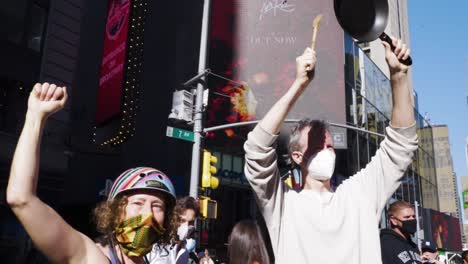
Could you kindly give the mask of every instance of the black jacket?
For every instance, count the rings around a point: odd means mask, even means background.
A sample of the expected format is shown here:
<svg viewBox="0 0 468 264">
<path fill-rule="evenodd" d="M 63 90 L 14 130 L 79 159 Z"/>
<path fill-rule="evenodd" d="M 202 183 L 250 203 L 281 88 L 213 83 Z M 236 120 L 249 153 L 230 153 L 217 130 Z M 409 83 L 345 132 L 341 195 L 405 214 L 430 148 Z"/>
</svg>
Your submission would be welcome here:
<svg viewBox="0 0 468 264">
<path fill-rule="evenodd" d="M 382 264 L 418 264 L 422 263 L 421 259 L 417 245 L 410 240 L 405 239 L 397 233 L 390 229 L 382 229 L 380 235 L 382 258 Z"/>
</svg>

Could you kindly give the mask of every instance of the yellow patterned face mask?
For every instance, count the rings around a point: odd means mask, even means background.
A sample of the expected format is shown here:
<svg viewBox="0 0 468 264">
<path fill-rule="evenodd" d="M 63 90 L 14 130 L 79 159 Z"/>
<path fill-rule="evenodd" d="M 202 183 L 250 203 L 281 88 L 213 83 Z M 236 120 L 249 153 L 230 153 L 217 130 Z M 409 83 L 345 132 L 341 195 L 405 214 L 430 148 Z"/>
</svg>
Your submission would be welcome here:
<svg viewBox="0 0 468 264">
<path fill-rule="evenodd" d="M 165 230 L 165 229 L 158 224 L 153 218 L 152 214 L 146 214 L 144 215 L 139 215 L 123 221 L 116 229 L 114 233 L 121 249 L 124 254 L 131 257 L 144 255 L 151 251 L 153 244 L 161 237 Z"/>
</svg>

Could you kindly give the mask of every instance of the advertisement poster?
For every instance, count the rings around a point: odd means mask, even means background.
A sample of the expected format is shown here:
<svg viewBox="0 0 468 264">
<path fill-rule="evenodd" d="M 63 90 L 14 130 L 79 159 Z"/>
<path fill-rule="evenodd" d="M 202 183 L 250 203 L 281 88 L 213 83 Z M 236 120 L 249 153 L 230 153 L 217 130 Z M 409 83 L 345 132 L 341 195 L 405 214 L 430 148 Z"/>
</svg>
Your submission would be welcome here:
<svg viewBox="0 0 468 264">
<path fill-rule="evenodd" d="M 438 248 L 443 250 L 450 251 L 462 251 L 460 223 L 459 219 L 431 209 L 424 209 L 423 212 L 425 240 L 432 240 Z"/>
<path fill-rule="evenodd" d="M 316 48 L 318 61 L 315 78 L 311 84 L 299 99 L 287 118 L 293 119 L 310 118 L 322 119 L 342 124 L 346 123 L 344 72 L 344 35 L 335 18 L 333 7 L 333 1 L 305 0 L 270 1 L 266 0 L 212 0 L 209 63 L 209 68 L 215 73 L 232 80 L 227 80 L 211 76 L 209 80 L 210 98 L 207 114 L 206 127 L 261 119 L 272 106 L 287 90 L 295 80 L 296 66 L 295 58 L 304 52 L 305 48 L 310 46 L 313 32 L 313 21 L 318 14 L 323 16 L 317 36 Z M 223 144 L 242 144 L 250 127 L 228 129 L 207 135 L 210 142 L 219 142 Z"/>
<path fill-rule="evenodd" d="M 103 53 L 101 65 L 96 111 L 96 122 L 98 125 L 107 121 L 111 118 L 119 114 L 121 110 L 122 87 L 123 83 L 126 54 L 130 6 L 130 0 L 110 0 L 108 3 L 108 9 L 105 34 Z"/>
</svg>

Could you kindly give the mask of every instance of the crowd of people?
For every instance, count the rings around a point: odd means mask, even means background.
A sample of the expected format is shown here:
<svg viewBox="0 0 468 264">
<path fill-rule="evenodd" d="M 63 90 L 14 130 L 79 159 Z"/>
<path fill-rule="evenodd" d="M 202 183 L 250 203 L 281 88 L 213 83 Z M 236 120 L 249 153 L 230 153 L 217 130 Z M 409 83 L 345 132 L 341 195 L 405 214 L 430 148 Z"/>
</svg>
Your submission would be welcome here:
<svg viewBox="0 0 468 264">
<path fill-rule="evenodd" d="M 317 63 L 315 51 L 308 48 L 296 60 L 296 78 L 292 85 L 249 134 L 245 146 L 245 175 L 251 186 L 266 224 L 273 252 L 271 257 L 259 226 L 254 220 L 242 220 L 234 226 L 228 240 L 228 263 L 251 264 L 286 263 L 353 263 L 357 264 L 394 263 L 437 263 L 437 249 L 430 244 L 423 244 L 422 253 L 409 237 L 416 231 L 415 211 L 410 204 L 399 200 L 388 207 L 389 229 L 379 230 L 380 217 L 390 197 L 398 187 L 417 147 L 417 139 L 411 94 L 408 82 L 408 67 L 399 61 L 408 58 L 410 51 L 403 42 L 394 39 L 395 50 L 384 42 L 393 94 L 392 118 L 384 139 L 375 155 L 367 166 L 344 182 L 333 192 L 329 182 L 335 167 L 335 152 L 330 131 L 326 121 L 303 119 L 291 131 L 289 149 L 294 168 L 301 175 L 303 185 L 300 190 L 292 189 L 281 181 L 277 162 L 276 143 L 279 132 L 288 113 L 313 80 Z M 178 263 L 194 263 L 211 264 L 215 262 L 208 250 L 197 247 L 196 221 L 200 218 L 198 201 L 191 197 L 177 198 L 173 183 L 165 173 L 150 167 L 138 167 L 129 169 L 116 178 L 106 200 L 97 205 L 94 211 L 95 225 L 101 236 L 94 240 L 76 230 L 64 221 L 62 217 L 36 195 L 39 168 L 41 136 L 48 117 L 63 108 L 67 101 L 67 89 L 43 82 L 34 86 L 29 97 L 25 123 L 13 158 L 7 190 L 8 203 L 38 249 L 53 263 Z"/>
</svg>

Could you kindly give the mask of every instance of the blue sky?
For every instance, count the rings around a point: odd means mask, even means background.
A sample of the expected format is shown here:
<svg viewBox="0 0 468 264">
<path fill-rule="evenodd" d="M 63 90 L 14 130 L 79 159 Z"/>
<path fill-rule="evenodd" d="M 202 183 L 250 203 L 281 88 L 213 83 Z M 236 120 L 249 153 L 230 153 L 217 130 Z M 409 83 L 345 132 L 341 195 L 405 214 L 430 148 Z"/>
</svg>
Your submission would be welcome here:
<svg viewBox="0 0 468 264">
<path fill-rule="evenodd" d="M 468 22 L 468 0 L 434 1 L 408 0 L 408 11 L 410 31 L 410 46 L 413 58 L 413 85 L 419 96 L 419 110 L 422 115 L 427 111 L 432 124 L 448 124 L 451 150 L 455 171 L 458 177 L 463 176 L 468 176 L 468 171 L 464 149 L 468 132 L 468 107 L 467 103 L 468 89 L 468 32 L 467 28 Z"/>
</svg>

